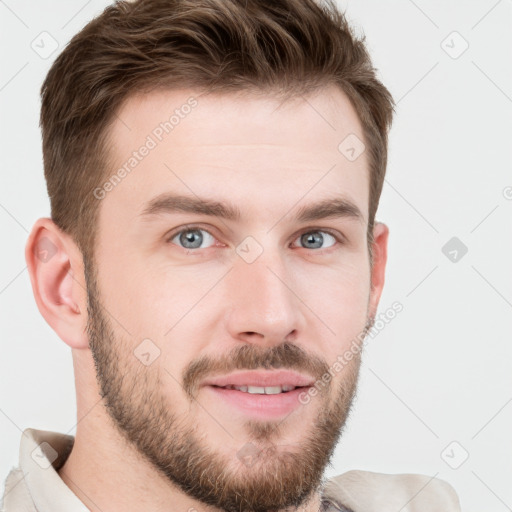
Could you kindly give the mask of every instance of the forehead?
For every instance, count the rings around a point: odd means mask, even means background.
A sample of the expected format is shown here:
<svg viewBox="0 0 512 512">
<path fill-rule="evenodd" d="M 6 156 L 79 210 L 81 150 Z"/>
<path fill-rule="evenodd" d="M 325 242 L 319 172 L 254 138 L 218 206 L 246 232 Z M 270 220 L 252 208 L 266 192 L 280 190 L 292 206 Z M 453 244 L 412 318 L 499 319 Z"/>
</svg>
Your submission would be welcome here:
<svg viewBox="0 0 512 512">
<path fill-rule="evenodd" d="M 343 151 L 355 141 L 361 145 L 364 138 L 361 123 L 347 96 L 337 88 L 328 87 L 312 95 L 296 97 L 283 101 L 269 95 L 245 93 L 203 94 L 187 90 L 161 90 L 129 97 L 119 110 L 109 133 L 109 146 L 112 165 L 109 173 L 116 183 L 109 191 L 102 207 L 123 208 L 134 217 L 142 212 L 152 198 L 164 192 L 173 190 L 198 196 L 233 197 L 237 195 L 246 200 L 242 207 L 272 208 L 271 204 L 281 204 L 299 201 L 301 196 L 333 196 L 337 190 L 342 195 L 352 196 L 366 215 L 368 195 L 368 166 L 366 152 L 351 160 Z"/>
<path fill-rule="evenodd" d="M 151 134 L 155 136 L 172 134 L 176 142 L 185 147 L 197 141 L 203 143 L 222 144 L 230 143 L 237 144 L 266 143 L 270 144 L 289 143 L 304 143 L 308 146 L 318 146 L 320 142 L 329 142 L 334 152 L 342 138 L 350 133 L 354 133 L 362 138 L 362 127 L 358 116 L 346 94 L 337 87 L 328 86 L 308 96 L 294 96 L 287 99 L 280 99 L 270 93 L 237 92 L 208 94 L 186 90 L 158 90 L 145 94 L 130 95 L 120 107 L 110 131 L 113 138 L 118 144 L 122 141 L 136 143 L 135 137 Z M 194 128 L 193 132 L 185 128 L 193 122 Z M 322 150 L 326 144 L 321 144 Z"/>
</svg>

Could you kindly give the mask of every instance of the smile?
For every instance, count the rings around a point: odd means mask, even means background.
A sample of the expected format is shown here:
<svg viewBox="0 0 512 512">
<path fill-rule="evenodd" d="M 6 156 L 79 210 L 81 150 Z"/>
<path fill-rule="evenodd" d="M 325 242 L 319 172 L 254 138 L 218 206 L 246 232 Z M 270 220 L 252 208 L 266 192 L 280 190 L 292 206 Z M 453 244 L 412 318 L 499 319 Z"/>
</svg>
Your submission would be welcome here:
<svg viewBox="0 0 512 512">
<path fill-rule="evenodd" d="M 296 386 L 268 386 L 264 387 L 258 386 L 240 386 L 228 385 L 226 386 L 214 386 L 216 387 L 220 387 L 224 389 L 228 389 L 241 391 L 245 393 L 254 394 L 261 394 L 272 395 L 276 394 L 285 393 L 296 389 Z"/>
</svg>

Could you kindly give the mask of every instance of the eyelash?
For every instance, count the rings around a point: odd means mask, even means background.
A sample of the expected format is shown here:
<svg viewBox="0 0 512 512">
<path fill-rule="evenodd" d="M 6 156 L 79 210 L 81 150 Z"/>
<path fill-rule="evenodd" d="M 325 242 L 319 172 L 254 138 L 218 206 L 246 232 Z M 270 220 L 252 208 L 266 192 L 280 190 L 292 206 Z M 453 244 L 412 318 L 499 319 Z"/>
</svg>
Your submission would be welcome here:
<svg viewBox="0 0 512 512">
<path fill-rule="evenodd" d="M 345 244 L 345 239 L 338 233 L 329 229 L 323 228 L 312 228 L 307 228 L 299 233 L 294 239 L 293 241 L 297 240 L 300 237 L 305 234 L 312 233 L 326 233 L 332 236 L 339 244 Z M 212 238 L 216 239 L 215 235 L 211 233 L 211 231 L 201 226 L 191 225 L 186 225 L 178 230 L 171 232 L 173 233 L 166 238 L 166 243 L 172 243 L 172 240 L 178 235 L 184 232 L 194 231 L 197 230 L 204 231 L 209 234 Z M 336 243 L 333 246 L 325 248 L 315 249 L 310 250 L 319 253 L 332 250 L 336 247 Z M 201 249 L 188 249 L 178 245 L 179 248 L 189 251 L 198 251 Z M 205 249 L 213 248 L 211 246 Z"/>
</svg>

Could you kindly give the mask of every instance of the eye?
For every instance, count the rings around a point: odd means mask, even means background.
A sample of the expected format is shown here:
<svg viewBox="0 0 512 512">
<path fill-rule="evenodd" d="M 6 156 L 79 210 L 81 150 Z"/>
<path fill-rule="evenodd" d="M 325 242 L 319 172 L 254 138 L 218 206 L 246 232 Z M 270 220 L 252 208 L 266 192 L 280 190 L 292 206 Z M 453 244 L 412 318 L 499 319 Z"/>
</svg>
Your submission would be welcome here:
<svg viewBox="0 0 512 512">
<path fill-rule="evenodd" d="M 208 248 L 208 244 L 205 248 L 202 243 L 206 243 L 214 241 L 215 239 L 209 232 L 204 229 L 196 228 L 187 228 L 183 229 L 172 236 L 168 241 L 175 243 L 188 250 L 193 249 Z"/>
<path fill-rule="evenodd" d="M 314 249 L 323 249 L 331 247 L 338 241 L 335 236 L 325 231 L 317 230 L 315 231 L 309 231 L 302 234 L 299 237 L 301 243 L 304 244 L 305 248 Z M 322 245 L 325 241 L 330 244 L 326 246 Z"/>
<path fill-rule="evenodd" d="M 215 238 L 208 230 L 197 227 L 186 227 L 171 235 L 167 242 L 175 244 L 187 250 L 204 249 L 212 246 L 215 242 Z M 303 233 L 297 238 L 304 248 L 317 250 L 330 248 L 338 242 L 342 243 L 342 240 L 325 230 L 312 230 Z"/>
</svg>

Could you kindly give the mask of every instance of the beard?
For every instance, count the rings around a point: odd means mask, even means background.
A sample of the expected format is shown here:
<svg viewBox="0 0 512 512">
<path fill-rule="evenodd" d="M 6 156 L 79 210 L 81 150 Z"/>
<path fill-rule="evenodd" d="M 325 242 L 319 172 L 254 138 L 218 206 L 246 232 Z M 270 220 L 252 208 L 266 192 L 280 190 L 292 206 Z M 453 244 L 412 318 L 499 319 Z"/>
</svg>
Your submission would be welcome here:
<svg viewBox="0 0 512 512">
<path fill-rule="evenodd" d="M 336 389 L 332 380 L 323 386 L 316 398 L 322 405 L 311 424 L 305 425 L 297 418 L 293 419 L 304 431 L 300 441 L 291 445 L 279 444 L 282 434 L 292 427 L 284 421 L 265 421 L 247 420 L 244 425 L 249 440 L 238 448 L 237 457 L 221 453 L 208 441 L 199 421 L 192 415 L 176 410 L 162 386 L 162 375 L 166 370 L 157 360 L 149 367 L 140 363 L 133 354 L 133 343 L 115 333 L 100 303 L 95 271 L 86 265 L 85 272 L 88 296 L 88 313 L 87 332 L 96 370 L 96 376 L 104 405 L 116 428 L 132 447 L 174 486 L 193 499 L 227 512 L 262 512 L 291 509 L 306 505 L 325 483 L 323 476 L 326 467 L 331 465 L 332 456 L 351 409 L 356 392 L 360 363 L 360 352 L 344 367 Z M 200 404 L 196 399 L 200 384 L 206 376 L 229 373 L 241 369 L 292 369 L 308 373 L 320 382 L 330 366 L 323 360 L 288 341 L 270 348 L 249 344 L 239 345 L 234 350 L 215 359 L 204 356 L 193 361 L 183 369 L 179 384 L 191 405 L 197 403 L 207 412 L 208 404 Z M 302 414 L 300 407 L 290 414 Z M 318 407 L 318 403 L 301 407 Z M 367 321 L 365 333 L 372 323 Z"/>
</svg>

